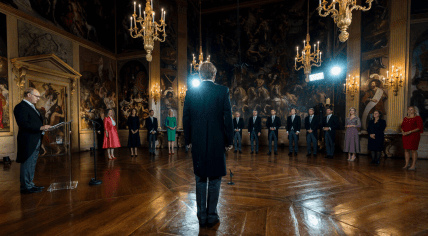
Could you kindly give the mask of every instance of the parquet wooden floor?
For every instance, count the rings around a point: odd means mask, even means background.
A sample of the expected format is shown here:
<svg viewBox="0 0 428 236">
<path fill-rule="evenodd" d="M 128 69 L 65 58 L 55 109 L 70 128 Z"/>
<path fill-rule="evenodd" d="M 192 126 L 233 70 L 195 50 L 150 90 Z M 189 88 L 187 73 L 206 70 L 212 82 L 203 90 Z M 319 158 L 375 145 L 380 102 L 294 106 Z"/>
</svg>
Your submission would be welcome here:
<svg viewBox="0 0 428 236">
<path fill-rule="evenodd" d="M 234 173 L 234 186 L 227 185 L 228 177 L 223 178 L 219 206 L 220 224 L 211 229 L 199 228 L 196 212 L 195 184 L 191 157 L 180 148 L 174 156 L 168 156 L 167 150 L 160 150 L 155 158 L 146 155 L 148 149 L 141 149 L 137 158 L 130 158 L 128 149 L 122 148 L 116 151 L 118 159 L 110 162 L 100 153 L 97 158 L 99 179 L 104 182 L 98 186 L 89 186 L 88 182 L 93 176 L 93 158 L 89 152 L 73 155 L 73 179 L 79 181 L 78 189 L 38 193 L 21 196 L 19 189 L 19 164 L 13 163 L 11 167 L 0 170 L 0 235 L 191 235 L 384 235 L 428 235 L 428 161 L 419 160 L 415 171 L 402 170 L 404 159 L 384 159 L 379 166 L 371 165 L 368 156 L 361 156 L 354 162 L 347 162 L 346 154 L 337 154 L 333 160 L 321 157 L 307 158 L 303 152 L 296 157 L 287 157 L 288 149 L 280 149 L 278 156 L 266 156 L 267 148 L 261 148 L 260 155 L 250 155 L 247 146 L 242 154 L 228 153 L 227 165 Z M 67 179 L 66 158 L 60 157 L 41 157 L 37 164 L 35 183 L 47 187 L 53 182 L 60 182 Z"/>
</svg>

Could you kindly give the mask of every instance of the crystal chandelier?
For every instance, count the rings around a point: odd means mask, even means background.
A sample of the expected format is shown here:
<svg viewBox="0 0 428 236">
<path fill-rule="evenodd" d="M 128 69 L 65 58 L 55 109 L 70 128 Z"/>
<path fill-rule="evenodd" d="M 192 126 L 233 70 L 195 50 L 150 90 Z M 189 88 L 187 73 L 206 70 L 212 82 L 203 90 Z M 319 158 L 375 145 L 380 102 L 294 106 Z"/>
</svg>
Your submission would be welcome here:
<svg viewBox="0 0 428 236">
<path fill-rule="evenodd" d="M 341 32 L 338 39 L 342 42 L 346 42 L 349 38 L 349 34 L 347 30 L 350 25 L 352 21 L 352 10 L 358 10 L 367 11 L 371 9 L 371 7 L 373 0 L 365 0 L 369 7 L 364 7 L 357 5 L 356 0 L 332 0 L 331 4 L 327 7 L 328 1 L 324 0 L 323 1 L 319 0 L 319 7 L 317 8 L 320 16 L 325 17 L 331 14 L 334 20 Z M 336 8 L 336 3 L 340 4 L 337 10 Z M 321 12 L 324 11 L 324 14 Z"/>
<path fill-rule="evenodd" d="M 319 40 L 314 46 L 313 52 L 311 52 L 310 38 L 309 31 L 309 0 L 308 0 L 308 4 L 307 25 L 307 31 L 306 40 L 303 41 L 304 45 L 301 56 L 299 56 L 299 47 L 297 47 L 297 54 L 295 58 L 295 70 L 299 70 L 303 68 L 304 69 L 304 73 L 306 76 L 306 82 L 309 82 L 309 76 L 311 73 L 311 67 L 313 66 L 320 67 L 322 62 L 321 57 L 322 53 L 319 49 Z M 297 68 L 297 63 L 302 64 L 298 67 Z"/>
<path fill-rule="evenodd" d="M 154 103 L 155 101 L 155 105 L 156 105 L 160 98 L 162 93 L 162 89 L 161 91 L 160 86 L 157 82 L 156 84 L 152 86 L 151 93 L 151 98 L 152 96 Z"/>
<path fill-rule="evenodd" d="M 359 77 L 357 75 L 357 79 L 354 75 L 351 80 L 351 75 L 349 75 L 348 79 L 347 79 L 345 84 L 344 85 L 344 90 L 345 94 L 349 94 L 351 98 L 351 101 L 353 101 L 356 94 L 358 94 L 358 79 Z"/>
<path fill-rule="evenodd" d="M 197 74 L 199 70 L 199 68 L 204 61 L 204 59 L 202 49 L 202 45 L 201 26 L 201 1 L 199 1 L 199 5 L 200 9 L 199 14 L 200 12 L 199 23 L 199 29 L 200 33 L 199 37 L 200 43 L 200 47 L 199 62 L 196 61 L 195 53 L 194 55 L 193 53 L 193 58 L 190 69 L 190 73 L 193 74 Z M 210 55 L 208 55 L 207 60 L 204 62 L 210 62 Z"/>
<path fill-rule="evenodd" d="M 144 41 L 144 48 L 147 53 L 146 57 L 147 61 L 152 62 L 152 56 L 151 54 L 154 48 L 154 41 L 156 40 L 164 43 L 166 36 L 165 26 L 166 28 L 165 19 L 166 11 L 162 10 L 161 14 L 160 23 L 155 22 L 155 13 L 153 10 L 153 0 L 147 0 L 145 9 L 142 18 L 141 4 L 138 4 L 139 8 L 139 15 L 137 18 L 136 7 L 136 2 L 134 2 L 134 13 L 131 17 L 131 22 L 129 31 L 132 38 L 137 38 L 142 37 Z M 162 34 L 162 36 L 159 35 Z"/>
</svg>

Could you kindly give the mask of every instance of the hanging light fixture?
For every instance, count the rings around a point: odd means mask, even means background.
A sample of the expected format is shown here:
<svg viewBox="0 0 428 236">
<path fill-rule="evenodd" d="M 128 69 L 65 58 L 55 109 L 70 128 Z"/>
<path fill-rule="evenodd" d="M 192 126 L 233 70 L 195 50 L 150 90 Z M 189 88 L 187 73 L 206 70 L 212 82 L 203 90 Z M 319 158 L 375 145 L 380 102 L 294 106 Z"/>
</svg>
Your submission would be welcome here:
<svg viewBox="0 0 428 236">
<path fill-rule="evenodd" d="M 134 12 L 130 19 L 130 27 L 129 31 L 132 38 L 137 38 L 142 37 L 144 41 L 144 48 L 147 53 L 146 57 L 147 61 L 152 62 L 152 52 L 154 48 L 154 44 L 155 40 L 162 42 L 164 42 L 167 35 L 166 36 L 165 26 L 166 28 L 165 19 L 166 11 L 162 10 L 160 19 L 160 23 L 155 22 L 155 13 L 153 7 L 153 0 L 147 0 L 145 10 L 142 18 L 141 4 L 138 4 L 139 8 L 139 16 L 137 15 L 136 8 L 136 2 L 134 2 Z M 136 24 L 139 23 L 139 25 Z M 162 36 L 159 35 L 162 34 Z"/>
<path fill-rule="evenodd" d="M 328 1 L 326 0 L 319 0 L 319 6 L 317 9 L 320 16 L 325 17 L 331 14 L 331 15 L 341 32 L 338 39 L 342 42 L 346 42 L 349 38 L 349 34 L 347 30 L 350 25 L 352 21 L 352 10 L 358 10 L 367 11 L 371 9 L 371 5 L 374 0 L 365 0 L 369 7 L 364 7 L 357 5 L 356 0 L 332 0 L 331 4 L 327 7 Z M 338 10 L 336 8 L 336 3 L 340 4 Z M 396 0 L 394 1 L 400 1 Z M 324 11 L 324 13 L 321 12 Z"/>
<path fill-rule="evenodd" d="M 297 71 L 303 68 L 304 69 L 304 73 L 306 77 L 306 82 L 309 82 L 309 76 L 311 73 L 311 67 L 313 66 L 320 67 L 322 62 L 321 57 L 322 53 L 319 49 L 319 40 L 314 46 L 313 53 L 312 51 L 311 53 L 312 49 L 310 42 L 309 27 L 309 0 L 308 1 L 307 23 L 307 31 L 306 40 L 303 41 L 304 45 L 301 57 L 299 54 L 299 47 L 297 47 L 297 54 L 295 58 L 295 70 Z M 302 64 L 298 67 L 297 68 L 297 63 Z"/>
<path fill-rule="evenodd" d="M 200 15 L 199 20 L 199 37 L 200 45 L 199 62 L 196 61 L 196 58 L 194 53 L 193 55 L 193 59 L 191 64 L 190 73 L 193 74 L 197 74 L 199 70 L 199 68 L 204 61 L 203 53 L 202 49 L 202 45 L 201 20 L 201 0 L 199 2 L 200 11 L 199 12 Z M 209 54 L 205 62 L 210 62 L 210 56 Z"/>
</svg>

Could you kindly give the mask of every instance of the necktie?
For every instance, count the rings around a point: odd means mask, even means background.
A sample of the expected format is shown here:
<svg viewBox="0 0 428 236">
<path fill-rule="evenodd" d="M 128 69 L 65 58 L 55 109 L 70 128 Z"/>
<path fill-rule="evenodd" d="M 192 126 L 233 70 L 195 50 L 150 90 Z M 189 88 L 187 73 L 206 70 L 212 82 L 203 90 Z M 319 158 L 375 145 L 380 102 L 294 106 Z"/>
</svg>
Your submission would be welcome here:
<svg viewBox="0 0 428 236">
<path fill-rule="evenodd" d="M 253 117 L 253 125 L 255 123 L 256 117 Z"/>
<path fill-rule="evenodd" d="M 310 116 L 310 124 L 312 122 L 313 116 Z"/>
<path fill-rule="evenodd" d="M 272 116 L 272 124 L 274 122 L 275 118 L 275 116 Z"/>
<path fill-rule="evenodd" d="M 292 122 L 294 122 L 294 115 L 292 115 L 292 116 L 291 119 L 292 117 Z"/>
<path fill-rule="evenodd" d="M 151 118 L 151 122 L 153 123 L 153 117 L 149 117 Z"/>
<path fill-rule="evenodd" d="M 329 122 L 330 116 L 331 115 L 327 116 L 327 124 Z"/>
</svg>

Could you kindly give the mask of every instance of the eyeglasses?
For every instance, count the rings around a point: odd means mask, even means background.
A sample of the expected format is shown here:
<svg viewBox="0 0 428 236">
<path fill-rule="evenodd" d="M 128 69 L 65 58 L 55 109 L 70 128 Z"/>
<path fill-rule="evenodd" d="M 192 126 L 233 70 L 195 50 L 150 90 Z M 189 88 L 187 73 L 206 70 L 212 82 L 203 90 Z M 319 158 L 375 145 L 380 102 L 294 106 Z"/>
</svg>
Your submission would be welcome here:
<svg viewBox="0 0 428 236">
<path fill-rule="evenodd" d="M 30 93 L 32 95 L 40 99 L 41 96 L 40 96 Z"/>
</svg>

